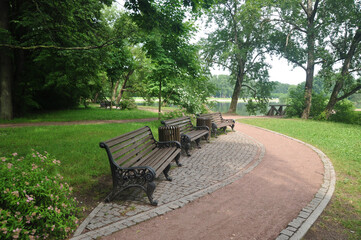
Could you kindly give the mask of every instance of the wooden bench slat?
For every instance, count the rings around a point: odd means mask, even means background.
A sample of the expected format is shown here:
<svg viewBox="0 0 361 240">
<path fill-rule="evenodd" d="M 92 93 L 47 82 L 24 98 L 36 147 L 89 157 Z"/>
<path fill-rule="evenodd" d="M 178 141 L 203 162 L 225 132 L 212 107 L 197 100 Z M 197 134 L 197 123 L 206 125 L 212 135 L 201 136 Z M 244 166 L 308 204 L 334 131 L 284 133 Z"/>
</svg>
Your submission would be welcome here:
<svg viewBox="0 0 361 240">
<path fill-rule="evenodd" d="M 136 130 L 125 134 L 111 139 L 104 142 L 106 144 L 111 148 L 113 145 L 118 143 L 122 141 L 125 141 L 133 137 L 143 133 L 146 132 L 147 128 L 142 128 L 137 130 Z"/>
<path fill-rule="evenodd" d="M 179 153 L 180 155 L 181 150 L 179 149 L 177 149 L 168 156 L 168 160 L 167 162 L 163 162 L 158 168 L 157 173 L 157 175 L 160 175 L 162 171 L 161 169 L 163 169 L 169 164 L 170 160 L 170 159 L 174 159 Z"/>
<path fill-rule="evenodd" d="M 153 167 L 156 172 L 160 169 L 160 167 L 165 160 L 169 159 L 170 154 L 171 156 L 172 151 L 166 151 L 162 149 L 158 149 L 158 151 L 152 157 L 148 158 L 146 162 L 142 163 L 145 165 L 149 165 Z M 162 170 L 165 168 L 161 169 Z"/>
<path fill-rule="evenodd" d="M 124 167 L 128 167 L 132 166 L 144 156 L 153 150 L 153 146 L 152 142 L 149 142 L 141 148 L 136 149 L 130 153 L 125 156 L 120 159 L 122 160 L 117 160 L 120 166 Z M 136 165 L 140 165 L 138 164 L 136 164 Z"/>
<path fill-rule="evenodd" d="M 148 133 L 145 133 L 145 134 L 137 136 L 138 137 L 134 138 L 134 142 L 133 140 L 131 141 L 129 140 L 125 142 L 121 142 L 123 143 L 117 145 L 113 145 L 113 147 L 111 149 L 112 154 L 116 153 L 120 150 L 123 149 L 127 149 L 125 148 L 130 147 L 134 145 L 134 144 L 138 144 L 138 145 L 147 141 L 151 139 L 152 139 L 152 135 L 151 137 Z"/>
</svg>

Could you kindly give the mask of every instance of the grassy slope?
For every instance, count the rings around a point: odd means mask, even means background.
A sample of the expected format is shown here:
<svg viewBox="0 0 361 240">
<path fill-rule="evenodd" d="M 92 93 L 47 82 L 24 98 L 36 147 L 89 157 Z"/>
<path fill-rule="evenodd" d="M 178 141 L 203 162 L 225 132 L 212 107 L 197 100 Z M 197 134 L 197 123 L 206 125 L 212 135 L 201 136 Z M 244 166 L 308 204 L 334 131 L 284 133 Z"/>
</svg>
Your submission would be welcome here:
<svg viewBox="0 0 361 240">
<path fill-rule="evenodd" d="M 337 231 L 343 231 L 342 234 L 346 234 L 348 239 L 361 239 L 361 126 L 337 123 L 282 119 L 248 119 L 240 121 L 242 122 L 258 126 L 285 134 L 311 144 L 322 150 L 331 160 L 335 168 L 337 180 L 335 192 L 332 201 L 321 216 L 321 218 L 317 223 L 315 231 L 319 228 L 323 228 L 322 231 L 335 231 L 332 227 L 342 225 L 343 229 Z"/>
</svg>

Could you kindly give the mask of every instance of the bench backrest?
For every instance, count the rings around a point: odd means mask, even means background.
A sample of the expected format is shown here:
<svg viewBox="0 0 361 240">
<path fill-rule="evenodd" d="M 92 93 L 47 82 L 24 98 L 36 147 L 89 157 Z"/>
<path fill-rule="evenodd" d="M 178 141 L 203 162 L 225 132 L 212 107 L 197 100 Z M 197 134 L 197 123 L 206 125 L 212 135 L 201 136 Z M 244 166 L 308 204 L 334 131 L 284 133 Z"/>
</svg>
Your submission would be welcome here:
<svg viewBox="0 0 361 240">
<path fill-rule="evenodd" d="M 156 142 L 154 138 L 150 128 L 147 126 L 139 129 L 119 136 L 100 143 L 100 147 L 105 148 L 108 155 L 109 161 L 113 162 L 113 164 L 117 163 L 121 167 L 128 167 L 132 166 L 143 157 L 150 153 L 156 146 L 155 144 Z"/>
<path fill-rule="evenodd" d="M 209 118 L 211 118 L 212 122 L 213 123 L 217 124 L 222 122 L 223 121 L 224 121 L 222 116 L 220 112 L 217 112 L 215 113 L 201 114 L 200 117 Z"/>
<path fill-rule="evenodd" d="M 192 125 L 190 117 L 186 116 L 184 117 L 174 119 L 166 120 L 162 121 L 162 125 L 163 124 L 166 126 L 178 126 L 180 130 L 180 133 L 186 133 L 193 130 L 193 125 Z"/>
</svg>

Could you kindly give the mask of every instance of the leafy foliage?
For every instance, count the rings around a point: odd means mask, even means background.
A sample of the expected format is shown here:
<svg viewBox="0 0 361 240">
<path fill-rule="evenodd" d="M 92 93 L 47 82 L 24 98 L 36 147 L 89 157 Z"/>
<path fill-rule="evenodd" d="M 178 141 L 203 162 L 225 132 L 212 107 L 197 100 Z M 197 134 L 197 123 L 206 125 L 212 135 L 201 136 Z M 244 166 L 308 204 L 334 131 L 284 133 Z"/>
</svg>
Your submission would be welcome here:
<svg viewBox="0 0 361 240">
<path fill-rule="evenodd" d="M 0 193 L 0 235 L 1 239 L 30 239 L 65 238 L 72 232 L 77 225 L 78 221 L 75 215 L 79 215 L 80 210 L 75 199 L 71 197 L 72 188 L 67 183 L 63 181 L 63 177 L 57 173 L 57 167 L 61 162 L 53 158 L 47 153 L 44 154 L 35 151 L 24 157 L 20 157 L 17 153 L 13 153 L 10 157 L 1 157 L 0 168 L 0 187 L 2 190 Z"/>
<path fill-rule="evenodd" d="M 287 107 L 286 111 L 286 115 L 289 117 L 301 117 L 302 114 L 304 109 L 304 86 L 303 84 L 299 84 L 296 89 L 291 89 L 289 95 L 288 104 L 291 105 Z M 310 113 L 310 117 L 315 117 L 319 116 L 326 106 L 327 98 L 327 96 L 323 93 L 319 93 L 313 92 L 312 95 L 312 103 Z"/>
<path fill-rule="evenodd" d="M 126 109 L 130 110 L 132 109 L 136 109 L 137 107 L 137 106 L 134 99 L 132 98 L 123 98 L 119 103 L 119 108 L 123 110 Z"/>
<path fill-rule="evenodd" d="M 110 0 L 93 0 L 84 2 L 64 1 L 8 1 L 10 12 L 8 21 L 10 26 L 8 34 L 11 35 L 11 43 L 21 48 L 13 52 L 13 70 L 15 74 L 13 82 L 14 109 L 17 115 L 35 109 L 52 109 L 72 107 L 77 105 L 81 99 L 91 98 L 93 94 L 101 88 L 102 84 L 101 79 L 97 77 L 101 67 L 100 60 L 104 52 L 99 49 L 84 51 L 58 50 L 51 47 L 66 48 L 88 46 L 97 46 L 107 41 L 108 33 L 104 22 L 101 18 L 101 10 L 104 4 L 111 4 Z M 39 46 L 33 49 L 25 49 L 30 46 Z M 6 41 L 1 37 L 1 42 Z"/>
<path fill-rule="evenodd" d="M 329 119 L 330 121 L 348 123 L 353 124 L 357 124 L 361 125 L 361 114 L 355 111 L 355 107 L 353 103 L 351 101 L 347 100 L 344 100 L 340 101 L 336 104 L 334 109 L 335 113 L 331 115 Z"/>
<path fill-rule="evenodd" d="M 209 34 L 207 39 L 203 41 L 204 57 L 209 64 L 216 64 L 231 72 L 231 77 L 234 88 L 232 96 L 232 102 L 229 111 L 235 111 L 235 107 L 240 96 L 245 98 L 251 96 L 257 100 L 257 104 L 264 104 L 269 96 L 272 85 L 267 83 L 268 79 L 268 70 L 269 66 L 265 63 L 265 54 L 268 43 L 269 43 L 267 34 L 271 26 L 267 20 L 270 13 L 266 7 L 269 2 L 253 0 L 254 1 L 235 1 L 218 1 L 208 15 L 209 19 L 208 24 L 214 23 L 217 28 Z"/>
</svg>

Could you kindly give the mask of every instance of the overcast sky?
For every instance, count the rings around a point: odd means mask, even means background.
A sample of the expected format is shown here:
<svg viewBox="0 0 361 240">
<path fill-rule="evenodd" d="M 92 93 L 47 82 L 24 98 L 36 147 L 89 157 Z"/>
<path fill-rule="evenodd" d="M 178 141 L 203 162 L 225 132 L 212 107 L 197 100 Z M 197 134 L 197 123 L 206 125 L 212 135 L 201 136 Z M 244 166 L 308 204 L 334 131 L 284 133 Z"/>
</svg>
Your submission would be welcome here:
<svg viewBox="0 0 361 240">
<path fill-rule="evenodd" d="M 300 83 L 305 81 L 306 76 L 305 71 L 301 68 L 293 68 L 292 66 L 288 65 L 287 61 L 283 59 L 273 58 L 273 60 L 269 59 L 269 64 L 273 66 L 272 67 L 269 71 L 270 79 L 270 81 L 277 81 L 282 83 L 286 83 L 296 85 Z M 224 74 L 228 76 L 229 72 L 218 69 L 216 67 L 213 69 L 211 69 L 211 73 L 214 75 Z"/>
</svg>

